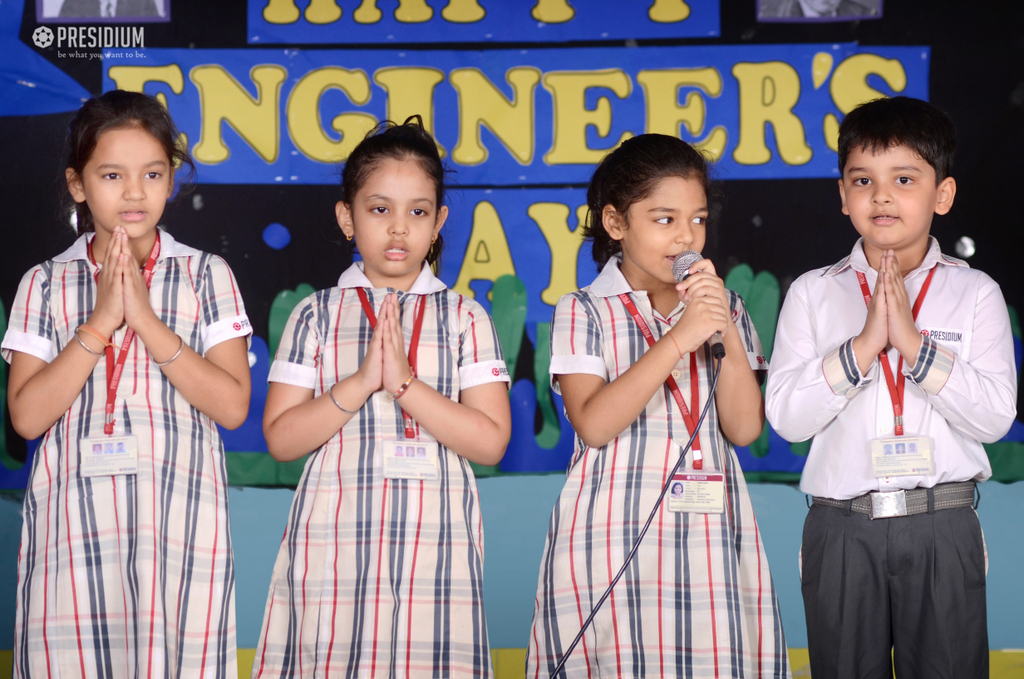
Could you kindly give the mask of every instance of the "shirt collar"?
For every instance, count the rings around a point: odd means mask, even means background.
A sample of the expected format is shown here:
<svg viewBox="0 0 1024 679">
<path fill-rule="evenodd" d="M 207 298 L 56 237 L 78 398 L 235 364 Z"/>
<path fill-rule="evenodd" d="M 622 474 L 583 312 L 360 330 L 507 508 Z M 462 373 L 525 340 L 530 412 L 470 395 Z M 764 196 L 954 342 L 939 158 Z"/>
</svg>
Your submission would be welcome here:
<svg viewBox="0 0 1024 679">
<path fill-rule="evenodd" d="M 447 286 L 433 274 L 430 266 L 425 261 L 418 276 L 409 290 L 407 294 L 424 295 L 444 290 Z M 374 289 L 373 285 L 364 273 L 364 265 L 362 261 L 353 263 L 339 278 L 337 288 L 367 288 Z"/>
<path fill-rule="evenodd" d="M 200 251 L 176 241 L 171 234 L 160 228 L 160 235 L 161 246 L 158 261 L 171 257 L 186 257 L 200 255 Z M 58 262 L 69 262 L 77 260 L 89 260 L 88 249 L 88 244 L 93 236 L 90 232 L 82 235 L 67 249 L 52 259 Z"/>
<path fill-rule="evenodd" d="M 613 297 L 622 294 L 632 294 L 639 299 L 649 308 L 650 302 L 645 291 L 634 291 L 619 269 L 619 256 L 612 256 L 589 287 L 589 291 L 597 297 Z M 671 318 L 685 308 L 681 301 L 674 310 L 667 317 Z"/>
<path fill-rule="evenodd" d="M 863 248 L 863 238 L 859 238 L 854 246 L 851 254 L 828 268 L 822 273 L 822 277 L 832 277 L 849 268 L 865 273 L 874 272 L 866 258 Z M 966 262 L 943 254 L 936 238 L 929 235 L 929 246 L 921 265 L 907 276 L 913 275 L 917 271 L 925 271 L 929 270 L 938 264 L 957 267 L 970 268 Z"/>
</svg>

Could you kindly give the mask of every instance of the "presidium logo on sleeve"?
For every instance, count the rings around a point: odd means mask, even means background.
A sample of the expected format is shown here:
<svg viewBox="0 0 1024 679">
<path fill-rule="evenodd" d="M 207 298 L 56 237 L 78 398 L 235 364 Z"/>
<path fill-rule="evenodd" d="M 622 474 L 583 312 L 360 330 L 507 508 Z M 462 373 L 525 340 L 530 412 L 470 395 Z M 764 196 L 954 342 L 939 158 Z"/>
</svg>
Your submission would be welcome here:
<svg viewBox="0 0 1024 679">
<path fill-rule="evenodd" d="M 936 341 L 946 343 L 963 343 L 963 331 L 957 330 L 934 328 L 924 328 L 920 331 L 923 336 L 928 337 Z"/>
</svg>

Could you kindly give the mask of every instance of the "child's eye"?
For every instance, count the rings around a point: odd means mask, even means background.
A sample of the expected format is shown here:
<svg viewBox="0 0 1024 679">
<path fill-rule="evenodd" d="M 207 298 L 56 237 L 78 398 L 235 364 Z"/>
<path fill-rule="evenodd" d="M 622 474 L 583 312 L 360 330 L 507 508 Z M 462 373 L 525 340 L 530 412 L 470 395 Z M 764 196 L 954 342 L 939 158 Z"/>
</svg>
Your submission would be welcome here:
<svg viewBox="0 0 1024 679">
<path fill-rule="evenodd" d="M 870 180 L 865 177 L 860 177 L 853 180 L 854 185 L 862 186 L 866 186 L 870 184 Z"/>
<path fill-rule="evenodd" d="M 108 173 L 101 176 L 105 179 L 115 179 L 119 178 L 119 177 L 118 173 Z"/>
<path fill-rule="evenodd" d="M 702 225 L 706 224 L 707 218 L 705 217 L 695 217 L 692 221 L 692 223 L 700 225 Z"/>
<path fill-rule="evenodd" d="M 421 208 L 415 208 L 410 212 L 415 216 L 425 216 L 428 214 L 427 211 Z"/>
<path fill-rule="evenodd" d="M 386 214 L 388 209 L 384 206 L 374 206 L 370 211 L 375 214 Z"/>
<path fill-rule="evenodd" d="M 913 180 L 909 177 L 903 176 L 897 178 L 897 183 L 901 185 L 909 185 L 912 181 Z"/>
<path fill-rule="evenodd" d="M 146 177 L 150 179 L 158 179 L 161 177 L 161 173 L 156 171 L 146 173 Z"/>
<path fill-rule="evenodd" d="M 672 218 L 667 216 L 666 216 L 655 219 L 656 223 L 663 224 L 667 225 L 672 223 Z"/>
</svg>

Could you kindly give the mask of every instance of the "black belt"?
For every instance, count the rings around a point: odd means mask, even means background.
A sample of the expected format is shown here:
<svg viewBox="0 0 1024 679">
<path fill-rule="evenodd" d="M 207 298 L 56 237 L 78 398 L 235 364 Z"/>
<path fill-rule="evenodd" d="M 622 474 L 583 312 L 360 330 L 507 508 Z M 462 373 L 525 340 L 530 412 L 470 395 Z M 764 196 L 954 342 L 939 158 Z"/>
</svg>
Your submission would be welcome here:
<svg viewBox="0 0 1024 679">
<path fill-rule="evenodd" d="M 975 507 L 976 485 L 974 481 L 939 484 L 932 488 L 920 488 L 905 490 L 870 492 L 847 501 L 815 496 L 812 504 L 827 506 L 868 515 L 872 519 L 897 517 L 928 513 L 940 510 L 967 507 Z"/>
</svg>

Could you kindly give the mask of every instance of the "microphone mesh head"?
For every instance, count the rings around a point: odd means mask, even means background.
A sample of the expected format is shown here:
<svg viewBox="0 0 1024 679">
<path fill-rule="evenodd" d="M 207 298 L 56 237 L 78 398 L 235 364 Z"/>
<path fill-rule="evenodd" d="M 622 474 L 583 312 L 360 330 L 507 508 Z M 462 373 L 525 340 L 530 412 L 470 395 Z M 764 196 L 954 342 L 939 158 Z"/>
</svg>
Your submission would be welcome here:
<svg viewBox="0 0 1024 679">
<path fill-rule="evenodd" d="M 681 282 L 686 276 L 688 271 L 692 266 L 703 258 L 701 254 L 693 250 L 689 250 L 683 252 L 676 256 L 673 265 L 673 276 L 677 282 Z"/>
</svg>

